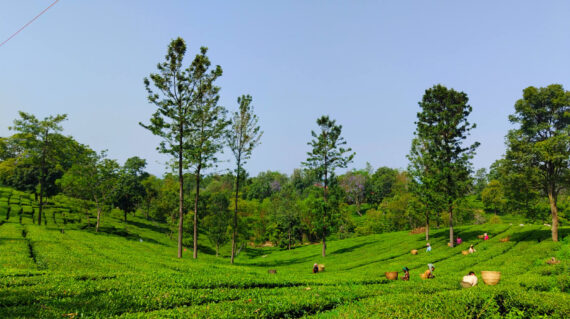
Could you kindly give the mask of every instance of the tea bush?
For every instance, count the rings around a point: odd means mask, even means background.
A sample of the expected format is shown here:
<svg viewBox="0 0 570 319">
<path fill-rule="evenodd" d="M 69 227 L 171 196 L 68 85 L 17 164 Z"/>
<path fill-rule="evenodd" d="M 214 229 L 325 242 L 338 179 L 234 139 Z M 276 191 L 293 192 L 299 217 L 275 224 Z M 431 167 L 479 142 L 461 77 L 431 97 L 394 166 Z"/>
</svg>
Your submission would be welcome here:
<svg viewBox="0 0 570 319">
<path fill-rule="evenodd" d="M 62 196 L 47 202 L 51 204 L 45 211 L 50 223 L 46 225 L 33 225 L 30 212 L 38 205 L 29 197 L 20 195 L 18 205 L 0 200 L 0 220 L 4 215 L 1 207 L 10 207 L 22 212 L 22 220 L 12 213 L 0 226 L 0 318 L 60 318 L 64 317 L 121 318 L 294 318 L 303 317 L 334 318 L 338 317 L 371 318 L 564 318 L 570 316 L 569 284 L 570 264 L 569 227 L 561 227 L 562 243 L 549 241 L 550 231 L 547 226 L 491 224 L 456 227 L 456 232 L 464 241 L 456 248 L 447 247 L 448 229 L 433 229 L 430 241 L 433 251 L 425 252 L 425 235 L 399 232 L 328 241 L 327 258 L 321 257 L 321 245 L 307 245 L 287 251 L 276 248 L 245 248 L 232 266 L 224 253 L 229 247 L 223 247 L 220 259 L 208 253 L 208 246 L 200 252 L 198 260 L 192 260 L 190 247 L 181 259 L 176 258 L 176 242 L 167 237 L 168 226 L 134 216 L 124 223 L 121 211 L 115 210 L 104 212 L 99 233 L 78 214 L 85 214 L 82 204 Z M 389 271 L 400 271 L 405 266 L 411 269 L 410 281 L 388 281 L 383 274 Z M 486 286 L 479 275 L 482 270 L 501 271 L 500 283 L 495 286 Z M 470 271 L 475 271 L 479 278 L 479 286 L 467 289 L 461 288 L 458 281 Z M 435 279 L 422 280 L 419 276 L 427 267 L 428 262 L 436 265 Z M 310 272 L 314 263 L 325 263 L 326 271 L 316 274 Z M 460 253 L 474 244 L 476 253 L 465 256 Z M 554 256 L 562 262 L 549 266 L 545 261 Z M 491 236 L 487 242 L 477 237 L 485 232 Z M 0 188 L 3 199 L 13 194 Z M 410 253 L 411 249 L 420 250 L 416 256 Z M 64 223 L 63 214 L 68 219 L 77 221 Z M 25 205 L 22 198 L 30 199 L 30 205 Z M 276 269 L 276 274 L 269 274 L 267 269 Z M 501 242 L 507 236 L 509 241 Z"/>
</svg>

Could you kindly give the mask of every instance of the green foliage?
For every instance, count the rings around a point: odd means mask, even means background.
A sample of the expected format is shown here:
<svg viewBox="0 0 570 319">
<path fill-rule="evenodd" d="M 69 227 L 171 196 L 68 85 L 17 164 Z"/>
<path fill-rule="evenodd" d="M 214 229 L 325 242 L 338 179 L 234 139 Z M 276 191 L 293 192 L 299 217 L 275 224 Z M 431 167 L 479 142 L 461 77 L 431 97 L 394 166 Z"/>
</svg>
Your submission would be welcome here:
<svg viewBox="0 0 570 319">
<path fill-rule="evenodd" d="M 225 244 L 229 238 L 229 230 L 231 214 L 229 210 L 229 203 L 228 194 L 222 193 L 215 193 L 205 198 L 207 205 L 206 209 L 208 214 L 204 219 L 204 228 L 206 226 L 209 242 L 216 247 L 216 256 L 219 256 L 219 247 Z"/>
<path fill-rule="evenodd" d="M 380 167 L 371 175 L 369 183 L 370 183 L 369 188 L 366 195 L 367 201 L 370 203 L 380 204 L 384 198 L 388 197 L 392 190 L 392 185 L 395 183 L 398 170 L 387 167 Z"/>
<path fill-rule="evenodd" d="M 467 94 L 450 89 L 440 85 L 436 85 L 426 91 L 422 99 L 419 103 L 422 111 L 417 113 L 416 130 L 409 157 L 410 163 L 409 170 L 413 180 L 412 190 L 426 207 L 426 220 L 429 220 L 430 211 L 443 209 L 447 212 L 450 229 L 450 244 L 454 242 L 452 225 L 453 219 L 453 204 L 469 192 L 471 185 L 471 161 L 480 143 L 476 142 L 466 147 L 462 144 L 476 124 L 470 124 L 467 118 L 473 109 L 468 103 Z"/>
<path fill-rule="evenodd" d="M 570 299 L 568 295 L 568 242 L 557 243 L 547 240 L 549 233 L 546 227 L 495 225 L 456 227 L 465 245 L 474 244 L 477 252 L 463 257 L 460 247 L 451 249 L 446 246 L 446 229 L 435 230 L 430 242 L 434 248 L 430 254 L 421 249 L 417 256 L 408 252 L 425 246 L 424 236 L 400 232 L 329 241 L 329 253 L 325 260 L 320 255 L 318 246 L 308 245 L 287 251 L 276 248 L 244 248 L 232 267 L 224 258 L 216 258 L 214 250 L 204 254 L 200 260 L 175 258 L 176 242 L 169 240 L 160 229 L 165 226 L 133 215 L 126 227 L 120 211 L 111 211 L 107 217 L 106 226 L 97 234 L 78 225 L 68 224 L 63 234 L 56 228 L 35 226 L 26 217 L 22 225 L 14 219 L 0 224 L 0 301 L 0 317 L 28 317 L 61 318 L 62 314 L 73 316 L 142 318 L 171 317 L 234 317 L 247 318 L 306 317 L 457 318 L 539 317 L 564 318 L 570 313 Z M 497 286 L 485 286 L 480 277 L 481 270 L 501 270 L 501 280 Z M 404 265 L 411 269 L 410 281 L 388 281 L 384 276 L 385 271 L 399 271 Z M 472 270 L 479 276 L 479 286 L 466 290 L 457 285 L 463 275 Z M 418 275 L 436 259 L 436 278 L 428 281 L 421 280 Z M 326 264 L 326 272 L 311 274 L 311 267 L 314 262 Z M 544 262 L 554 255 L 562 261 L 559 265 L 549 265 Z M 492 236 L 488 241 L 478 240 L 477 235 L 485 232 Z M 63 205 L 68 199 L 60 197 L 56 205 Z M 498 241 L 507 235 L 512 239 L 505 243 Z M 267 269 L 277 269 L 277 274 L 268 274 Z M 566 226 L 560 232 L 568 235 L 570 231 Z"/>
<path fill-rule="evenodd" d="M 503 188 L 501 184 L 498 180 L 491 180 L 486 187 L 482 190 L 481 194 L 481 198 L 486 208 L 496 214 L 502 211 L 504 206 L 506 202 L 504 195 Z"/>
<path fill-rule="evenodd" d="M 323 241 L 322 252 L 323 258 L 326 253 L 326 239 L 328 228 L 330 221 L 334 220 L 335 211 L 338 210 L 338 205 L 334 205 L 335 199 L 334 195 L 329 202 L 327 195 L 329 188 L 335 184 L 334 175 L 335 169 L 340 168 L 345 168 L 353 159 L 355 155 L 350 148 L 345 149 L 346 141 L 341 137 L 342 125 L 336 125 L 336 121 L 331 119 L 327 116 L 323 116 L 316 121 L 321 131 L 318 134 L 313 131 L 310 132 L 314 139 L 307 144 L 312 148 L 308 155 L 307 161 L 302 164 L 311 170 L 318 178 L 322 180 L 323 196 L 323 203 L 311 202 L 311 208 L 318 216 L 316 220 L 317 227 L 320 231 L 321 237 Z"/>
<path fill-rule="evenodd" d="M 523 98 L 515 102 L 515 113 L 509 117 L 510 122 L 521 126 L 508 132 L 507 139 L 507 153 L 505 157 L 505 167 L 511 172 L 519 176 L 528 177 L 526 181 L 519 185 L 523 187 L 519 192 L 529 189 L 543 192 L 548 197 L 551 209 L 552 223 L 552 239 L 558 241 L 558 219 L 557 198 L 561 191 L 570 186 L 570 92 L 564 90 L 562 85 L 554 84 L 544 88 L 527 87 L 523 92 Z"/>
<path fill-rule="evenodd" d="M 502 221 L 500 217 L 496 215 L 494 215 L 490 217 L 488 223 L 491 224 L 498 224 L 502 223 Z"/>
</svg>

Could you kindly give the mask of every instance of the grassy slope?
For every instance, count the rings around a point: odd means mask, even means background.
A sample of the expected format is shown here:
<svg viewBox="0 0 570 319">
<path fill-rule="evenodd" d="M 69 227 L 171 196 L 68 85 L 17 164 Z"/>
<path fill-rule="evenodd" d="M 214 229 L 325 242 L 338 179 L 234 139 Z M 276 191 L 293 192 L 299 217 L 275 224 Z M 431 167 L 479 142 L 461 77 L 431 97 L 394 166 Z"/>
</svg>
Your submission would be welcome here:
<svg viewBox="0 0 570 319">
<path fill-rule="evenodd" d="M 176 258 L 176 245 L 164 235 L 165 226 L 132 216 L 127 224 L 120 221 L 120 214 L 104 216 L 102 233 L 97 234 L 78 223 L 63 224 L 60 214 L 46 226 L 33 225 L 30 216 L 22 211 L 21 215 L 12 213 L 8 221 L 0 210 L 0 317 L 31 317 L 56 318 L 80 316 L 95 317 L 250 317 L 371 317 L 490 318 L 501 315 L 529 317 L 536 316 L 568 317 L 570 313 L 570 250 L 568 238 L 562 243 L 554 243 L 548 240 L 551 231 L 545 226 L 480 225 L 459 227 L 458 231 L 465 243 L 454 249 L 446 247 L 447 229 L 434 230 L 431 241 L 433 252 L 424 253 L 424 235 L 411 235 L 405 232 L 376 235 L 329 242 L 327 258 L 320 257 L 320 245 L 309 245 L 289 251 L 273 249 L 246 249 L 236 260 L 236 266 L 229 265 L 229 260 L 202 253 L 197 261 L 192 260 L 189 250 L 181 260 Z M 479 274 L 481 270 L 497 270 L 502 272 L 501 283 L 496 286 L 481 285 L 467 290 L 459 288 L 458 282 L 470 269 Z M 411 282 L 389 281 L 384 278 L 384 271 L 400 271 L 404 265 L 411 269 Z M 418 277 L 430 261 L 436 264 L 436 279 L 424 281 Z M 326 271 L 315 275 L 310 272 L 314 262 L 326 264 Z M 477 254 L 464 256 L 460 253 L 471 243 L 475 244 Z M 563 262 L 552 267 L 543 262 L 551 256 L 557 256 Z M 486 243 L 476 238 L 483 232 L 488 232 L 492 237 Z M 10 205 L 34 206 L 26 202 L 18 204 L 10 199 Z M 568 236 L 570 228 L 562 228 L 562 237 Z M 504 244 L 498 241 L 508 235 L 512 239 Z M 408 252 L 412 249 L 421 249 L 415 257 Z M 276 269 L 278 274 L 268 274 L 267 269 Z"/>
</svg>

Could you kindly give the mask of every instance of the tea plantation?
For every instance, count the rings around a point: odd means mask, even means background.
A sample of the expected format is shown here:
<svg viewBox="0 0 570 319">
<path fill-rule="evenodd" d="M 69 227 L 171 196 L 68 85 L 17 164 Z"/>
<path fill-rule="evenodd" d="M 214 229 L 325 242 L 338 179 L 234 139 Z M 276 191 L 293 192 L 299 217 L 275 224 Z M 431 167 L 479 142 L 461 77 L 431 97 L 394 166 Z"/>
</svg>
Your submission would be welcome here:
<svg viewBox="0 0 570 319">
<path fill-rule="evenodd" d="M 46 211 L 47 225 L 33 225 L 31 213 L 38 210 L 32 195 L 0 187 L 0 318 L 142 318 L 278 318 L 340 318 L 569 318 L 570 311 L 570 227 L 561 227 L 561 243 L 551 242 L 549 226 L 533 225 L 488 224 L 458 227 L 457 231 L 465 242 L 454 248 L 447 247 L 448 229 L 433 230 L 430 241 L 434 251 L 426 253 L 424 234 L 412 235 L 407 232 L 389 233 L 328 242 L 327 258 L 321 258 L 321 245 L 308 245 L 288 251 L 275 248 L 245 248 L 231 266 L 227 257 L 216 258 L 205 246 L 196 261 L 191 258 L 191 251 L 187 251 L 182 259 L 176 259 L 176 243 L 167 237 L 167 226 L 130 215 L 127 223 L 122 221 L 120 212 L 104 214 L 100 233 L 95 233 L 72 199 L 58 198 Z M 383 274 L 388 271 L 400 271 L 405 266 L 411 269 L 411 281 L 388 281 Z M 486 270 L 501 271 L 501 279 L 497 286 L 485 286 L 479 273 Z M 471 269 L 479 276 L 479 285 L 469 289 L 461 288 L 459 282 Z M 422 280 L 419 275 L 426 269 L 429 262 L 435 264 L 435 279 Z M 317 274 L 310 272 L 314 263 L 325 264 L 326 270 Z M 473 243 L 477 253 L 467 255 L 460 253 Z M 477 237 L 484 232 L 490 233 L 490 240 L 484 241 Z M 554 256 L 562 262 L 551 265 L 545 262 Z M 419 249 L 418 255 L 409 254 L 411 249 Z M 269 274 L 268 269 L 276 269 L 276 274 Z M 500 241 L 508 236 L 508 242 Z"/>
</svg>

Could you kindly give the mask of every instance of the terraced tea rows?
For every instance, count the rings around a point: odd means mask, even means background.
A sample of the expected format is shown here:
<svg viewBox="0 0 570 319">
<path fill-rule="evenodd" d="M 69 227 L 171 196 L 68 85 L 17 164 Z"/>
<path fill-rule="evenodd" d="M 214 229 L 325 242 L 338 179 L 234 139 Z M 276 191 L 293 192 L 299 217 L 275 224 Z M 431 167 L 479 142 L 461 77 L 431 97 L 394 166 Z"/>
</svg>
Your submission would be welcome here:
<svg viewBox="0 0 570 319">
<path fill-rule="evenodd" d="M 547 226 L 525 225 L 482 225 L 458 227 L 457 231 L 465 242 L 455 248 L 447 247 L 447 229 L 434 230 L 430 242 L 434 251 L 426 253 L 424 234 L 412 235 L 402 232 L 360 237 L 330 242 L 327 258 L 321 258 L 319 245 L 308 245 L 288 251 L 271 248 L 247 248 L 236 258 L 236 265 L 230 265 L 228 259 L 201 253 L 198 260 L 192 260 L 189 252 L 180 260 L 176 258 L 176 246 L 165 234 L 165 226 L 137 217 L 130 217 L 127 223 L 122 222 L 119 214 L 105 214 L 102 232 L 96 233 L 85 225 L 85 221 L 64 222 L 62 213 L 57 213 L 47 225 L 36 226 L 28 209 L 18 214 L 0 212 L 0 318 L 25 317 L 57 318 L 68 317 L 150 317 L 250 318 L 301 317 L 461 318 L 528 317 L 545 316 L 562 318 L 570 316 L 570 256 L 569 227 L 561 228 L 562 242 L 554 243 L 549 240 L 550 232 Z M 482 282 L 472 289 L 462 289 L 458 282 L 470 269 L 479 274 L 484 270 L 502 271 L 498 286 L 485 286 Z M 383 274 L 388 271 L 400 271 L 405 266 L 411 269 L 411 281 L 388 281 Z M 17 197 L 10 192 L 9 205 L 34 208 L 32 200 L 28 206 L 22 193 Z M 427 268 L 426 263 L 436 264 L 435 279 L 423 281 L 418 275 Z M 313 263 L 325 263 L 326 271 L 316 274 L 310 273 Z M 473 243 L 477 253 L 465 256 L 460 253 Z M 553 255 L 562 261 L 552 266 L 544 262 Z M 476 237 L 485 231 L 492 236 L 485 242 Z M 419 249 L 418 255 L 409 254 L 411 249 Z M 268 269 L 276 269 L 276 274 L 269 274 Z M 507 235 L 509 242 L 501 242 Z"/>
</svg>

